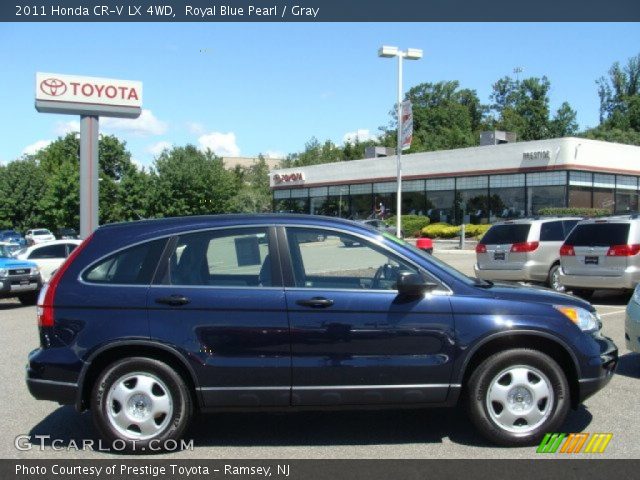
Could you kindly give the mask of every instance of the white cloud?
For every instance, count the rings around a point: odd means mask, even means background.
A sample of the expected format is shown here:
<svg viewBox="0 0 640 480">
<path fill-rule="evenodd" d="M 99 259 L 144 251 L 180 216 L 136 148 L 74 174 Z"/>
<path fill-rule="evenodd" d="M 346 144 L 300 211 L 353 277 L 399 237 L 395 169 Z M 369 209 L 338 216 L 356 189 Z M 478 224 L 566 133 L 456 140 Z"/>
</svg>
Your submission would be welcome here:
<svg viewBox="0 0 640 480">
<path fill-rule="evenodd" d="M 240 155 L 240 150 L 236 143 L 236 138 L 235 133 L 231 132 L 228 133 L 214 132 L 202 135 L 197 139 L 202 150 L 209 149 L 219 156 L 235 157 Z"/>
<path fill-rule="evenodd" d="M 22 153 L 25 154 L 30 155 L 34 154 L 41 149 L 47 147 L 51 142 L 51 140 L 39 140 L 29 145 L 23 149 Z"/>
<path fill-rule="evenodd" d="M 263 154 L 266 158 L 273 159 L 284 159 L 286 156 L 285 152 L 270 150 L 265 151 Z"/>
<path fill-rule="evenodd" d="M 151 110 L 143 109 L 141 115 L 135 119 L 130 119 L 106 117 L 101 118 L 101 127 L 108 131 L 130 133 L 139 136 L 144 136 L 163 135 L 168 129 L 167 123 L 160 120 L 153 114 Z"/>
<path fill-rule="evenodd" d="M 60 136 L 64 136 L 69 133 L 76 132 L 80 132 L 80 122 L 76 120 L 71 120 L 69 121 L 58 121 L 54 129 L 55 134 Z"/>
<path fill-rule="evenodd" d="M 170 142 L 166 141 L 160 141 L 151 145 L 147 148 L 147 152 L 148 152 L 156 156 L 160 155 L 165 149 L 171 149 L 173 145 Z"/>
<path fill-rule="evenodd" d="M 203 135 L 206 131 L 204 127 L 201 123 L 197 122 L 187 122 L 187 127 L 190 132 L 195 135 Z"/>
<path fill-rule="evenodd" d="M 358 129 L 357 131 L 351 132 L 347 132 L 343 137 L 343 141 L 346 145 L 346 143 L 355 143 L 357 138 L 359 142 L 363 142 L 371 140 L 376 140 L 377 137 L 374 135 L 372 135 L 368 129 Z"/>
</svg>

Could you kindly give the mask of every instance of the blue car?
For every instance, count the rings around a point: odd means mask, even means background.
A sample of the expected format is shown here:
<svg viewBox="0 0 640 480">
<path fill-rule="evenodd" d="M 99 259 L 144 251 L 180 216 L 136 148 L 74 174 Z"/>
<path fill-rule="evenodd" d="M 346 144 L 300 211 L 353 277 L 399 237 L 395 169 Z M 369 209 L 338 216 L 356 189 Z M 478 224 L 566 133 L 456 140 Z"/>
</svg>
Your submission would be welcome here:
<svg viewBox="0 0 640 480">
<path fill-rule="evenodd" d="M 12 257 L 13 250 L 12 245 L 4 244 L 0 244 L 0 298 L 18 298 L 21 303 L 27 305 L 35 305 L 39 291 L 42 285 L 40 272 L 38 267 L 34 262 L 16 259 Z"/>
<path fill-rule="evenodd" d="M 0 230 L 0 241 L 15 244 L 22 246 L 26 246 L 26 240 L 21 234 L 14 230 Z"/>
<path fill-rule="evenodd" d="M 96 427 L 104 438 L 135 451 L 152 444 L 157 449 L 183 436 L 194 412 L 252 409 L 275 410 L 342 408 L 464 406 L 472 423 L 492 442 L 512 446 L 537 443 L 545 433 L 559 430 L 570 410 L 608 384 L 619 360 L 617 346 L 601 333 L 601 323 L 595 309 L 586 301 L 546 289 L 494 283 L 468 277 L 400 239 L 358 223 L 324 216 L 280 215 L 232 215 L 160 219 L 102 226 L 75 250 L 42 291 L 37 305 L 41 346 L 29 354 L 26 383 L 33 397 L 91 410 Z M 324 242 L 306 242 L 310 238 L 324 238 Z M 358 250 L 344 246 L 356 242 Z"/>
</svg>

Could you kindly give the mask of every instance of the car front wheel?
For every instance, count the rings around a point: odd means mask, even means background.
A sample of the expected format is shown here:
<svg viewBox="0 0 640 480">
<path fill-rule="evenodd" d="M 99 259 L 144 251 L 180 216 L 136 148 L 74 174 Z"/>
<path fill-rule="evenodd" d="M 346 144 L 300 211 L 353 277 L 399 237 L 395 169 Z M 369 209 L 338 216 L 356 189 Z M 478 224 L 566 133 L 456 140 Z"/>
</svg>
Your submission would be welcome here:
<svg viewBox="0 0 640 480">
<path fill-rule="evenodd" d="M 512 349 L 497 353 L 482 362 L 473 372 L 468 382 L 466 396 L 468 413 L 473 423 L 485 437 L 495 443 L 505 446 L 519 446 L 536 444 L 545 433 L 556 431 L 564 422 L 570 406 L 569 385 L 565 374 L 555 360 L 540 351 L 527 349 Z"/>
<path fill-rule="evenodd" d="M 193 409 L 191 396 L 185 384 L 176 371 L 165 363 L 154 359 L 139 357 L 131 357 L 115 362 L 101 373 L 92 391 L 91 404 L 92 415 L 97 428 L 112 448 L 132 453 L 142 453 L 146 450 L 161 451 L 170 447 L 181 437 L 189 422 Z"/>
</svg>

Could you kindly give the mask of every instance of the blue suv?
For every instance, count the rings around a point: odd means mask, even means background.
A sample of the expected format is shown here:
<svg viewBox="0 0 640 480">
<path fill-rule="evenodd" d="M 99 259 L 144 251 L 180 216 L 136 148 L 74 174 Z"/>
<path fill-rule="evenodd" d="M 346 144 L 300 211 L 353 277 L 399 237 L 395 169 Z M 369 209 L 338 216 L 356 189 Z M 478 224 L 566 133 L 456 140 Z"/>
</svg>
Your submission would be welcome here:
<svg viewBox="0 0 640 480">
<path fill-rule="evenodd" d="M 617 346 L 601 334 L 599 317 L 589 302 L 545 289 L 493 283 L 468 277 L 401 240 L 358 223 L 327 217 L 271 214 L 172 218 L 102 226 L 74 251 L 41 292 L 38 304 L 40 347 L 29 354 L 27 384 L 32 396 L 90 410 L 101 436 L 135 451 L 182 437 L 194 411 L 253 409 L 337 408 L 464 405 L 472 422 L 490 441 L 511 446 L 535 443 L 545 433 L 559 429 L 569 411 L 609 382 L 618 361 Z M 326 239 L 322 242 L 306 242 L 309 237 Z"/>
</svg>

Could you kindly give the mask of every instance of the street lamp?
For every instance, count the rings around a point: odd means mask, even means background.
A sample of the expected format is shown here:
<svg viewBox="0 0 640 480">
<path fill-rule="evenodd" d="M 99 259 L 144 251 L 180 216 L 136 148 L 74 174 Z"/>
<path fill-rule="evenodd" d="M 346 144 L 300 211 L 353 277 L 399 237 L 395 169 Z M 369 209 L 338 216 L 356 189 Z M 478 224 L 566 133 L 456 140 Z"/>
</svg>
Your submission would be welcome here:
<svg viewBox="0 0 640 480">
<path fill-rule="evenodd" d="M 423 54 L 422 50 L 410 48 L 405 51 L 399 50 L 398 47 L 388 46 L 381 46 L 378 52 L 379 57 L 387 58 L 398 57 L 398 81 L 397 104 L 397 195 L 396 216 L 397 220 L 396 229 L 396 237 L 401 238 L 401 225 L 402 201 L 401 197 L 402 193 L 401 165 L 402 145 L 402 64 L 403 57 L 409 60 L 417 60 L 422 58 Z"/>
</svg>

